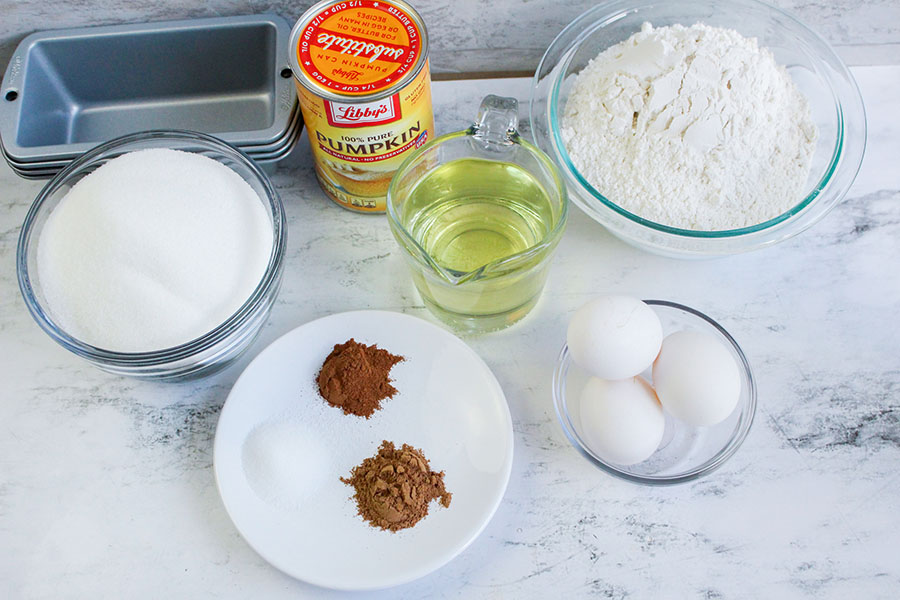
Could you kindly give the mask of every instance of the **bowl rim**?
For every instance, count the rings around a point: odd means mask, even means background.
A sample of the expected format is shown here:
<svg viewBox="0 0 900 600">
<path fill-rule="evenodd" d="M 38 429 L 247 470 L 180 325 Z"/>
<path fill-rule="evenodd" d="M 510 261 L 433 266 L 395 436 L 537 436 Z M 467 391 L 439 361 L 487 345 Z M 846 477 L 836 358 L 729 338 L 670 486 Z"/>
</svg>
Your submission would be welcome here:
<svg viewBox="0 0 900 600">
<path fill-rule="evenodd" d="M 763 222 L 745 227 L 719 230 L 695 230 L 663 224 L 640 216 L 625 209 L 606 197 L 588 182 L 572 162 L 558 127 L 549 126 L 550 142 L 562 165 L 559 169 L 588 196 L 599 202 L 599 206 L 591 206 L 577 193 L 572 194 L 574 201 L 591 215 L 600 214 L 597 209 L 605 207 L 631 222 L 657 232 L 689 239 L 728 240 L 752 237 L 756 234 L 778 230 L 797 220 L 792 218 L 805 212 L 833 181 L 840 166 L 848 163 L 855 172 L 848 185 L 836 195 L 833 206 L 845 195 L 861 166 L 865 148 L 867 123 L 865 117 L 865 109 L 857 83 L 846 65 L 822 36 L 788 12 L 760 0 L 727 0 L 731 3 L 769 11 L 790 22 L 811 37 L 826 53 L 840 75 L 848 80 L 854 93 L 852 99 L 861 113 L 862 144 L 857 157 L 847 155 L 845 108 L 835 94 L 836 133 L 834 149 L 820 179 L 802 199 L 785 212 Z M 643 8 L 651 8 L 658 3 L 653 0 L 609 0 L 587 10 L 570 22 L 554 39 L 542 57 L 533 79 L 530 117 L 533 122 L 536 96 L 541 74 L 551 53 L 562 41 L 576 33 L 572 42 L 562 50 L 562 59 L 550 70 L 559 70 L 552 79 L 550 92 L 547 100 L 549 119 L 556 122 L 563 74 L 574 56 L 573 51 L 590 33 L 620 19 L 625 15 Z M 825 214 L 827 210 L 793 234 L 811 225 Z"/>
<path fill-rule="evenodd" d="M 24 220 L 17 244 L 16 263 L 19 288 L 27 308 L 40 327 L 55 341 L 71 352 L 90 361 L 120 367 L 151 367 L 186 359 L 211 348 L 226 339 L 250 319 L 269 294 L 279 284 L 286 244 L 286 218 L 282 201 L 267 175 L 243 151 L 216 137 L 195 131 L 172 129 L 159 129 L 131 133 L 98 145 L 77 158 L 47 182 L 33 202 Z M 211 150 L 227 156 L 247 167 L 263 188 L 265 197 L 259 199 L 269 204 L 272 216 L 273 242 L 266 268 L 260 281 L 245 302 L 227 319 L 205 334 L 176 346 L 143 352 L 120 352 L 91 345 L 71 335 L 56 322 L 36 298 L 28 270 L 28 254 L 33 242 L 33 228 L 49 197 L 84 167 L 89 166 L 106 153 L 119 151 L 108 158 L 127 153 L 129 145 L 148 140 L 156 142 L 170 140 L 197 144 L 200 150 Z"/>
<path fill-rule="evenodd" d="M 587 460 L 607 473 L 632 483 L 655 486 L 675 485 L 690 482 L 710 473 L 722 466 L 741 446 L 749 433 L 754 420 L 757 408 L 757 388 L 750 364 L 738 343 L 723 327 L 710 317 L 695 309 L 672 301 L 648 299 L 643 301 L 646 305 L 673 309 L 685 312 L 704 321 L 715 329 L 732 347 L 739 358 L 739 366 L 748 383 L 748 398 L 745 404 L 747 410 L 741 410 L 734 433 L 725 446 L 711 458 L 698 466 L 678 474 L 662 476 L 654 475 L 639 475 L 623 470 L 601 458 L 590 450 L 577 431 L 568 412 L 566 397 L 566 376 L 573 363 L 570 358 L 567 344 L 564 344 L 558 356 L 557 363 L 553 373 L 551 386 L 554 408 L 564 434 L 574 448 Z"/>
</svg>

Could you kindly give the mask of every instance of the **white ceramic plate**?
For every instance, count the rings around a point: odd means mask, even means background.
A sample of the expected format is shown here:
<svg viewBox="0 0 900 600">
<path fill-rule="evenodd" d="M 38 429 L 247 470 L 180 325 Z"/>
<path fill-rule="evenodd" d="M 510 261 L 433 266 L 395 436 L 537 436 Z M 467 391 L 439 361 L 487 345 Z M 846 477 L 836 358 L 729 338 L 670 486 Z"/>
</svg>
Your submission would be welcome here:
<svg viewBox="0 0 900 600">
<path fill-rule="evenodd" d="M 272 565 L 294 577 L 322 587 L 347 590 L 378 589 L 406 583 L 436 570 L 464 550 L 482 531 L 498 507 L 508 483 L 513 455 L 513 438 L 509 409 L 497 380 L 477 354 L 452 334 L 421 319 L 394 312 L 360 311 L 332 315 L 306 324 L 279 338 L 255 358 L 235 384 L 221 412 L 214 447 L 214 467 L 220 494 L 228 513 L 245 540 Z M 366 458 L 375 455 L 382 440 L 421 448 L 434 471 L 444 471 L 447 490 L 453 494 L 449 509 L 432 501 L 428 516 L 412 528 L 393 533 L 374 528 L 358 516 L 352 488 L 339 481 Z M 369 419 L 344 414 L 326 403 L 318 394 L 314 379 L 333 346 L 351 338 L 406 357 L 390 373 L 398 393 Z M 243 461 L 254 442 L 246 444 L 250 433 L 280 430 L 292 441 L 276 466 L 275 472 L 296 474 L 283 487 L 266 485 L 257 463 Z"/>
</svg>

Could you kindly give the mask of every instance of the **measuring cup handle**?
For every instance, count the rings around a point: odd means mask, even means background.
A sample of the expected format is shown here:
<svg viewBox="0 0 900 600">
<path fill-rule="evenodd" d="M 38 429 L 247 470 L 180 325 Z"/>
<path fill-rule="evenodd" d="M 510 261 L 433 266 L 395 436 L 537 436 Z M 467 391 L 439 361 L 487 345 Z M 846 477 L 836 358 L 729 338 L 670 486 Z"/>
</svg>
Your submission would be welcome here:
<svg viewBox="0 0 900 600">
<path fill-rule="evenodd" d="M 489 95 L 482 100 L 476 119 L 471 129 L 471 135 L 483 142 L 486 147 L 495 144 L 507 146 L 515 143 L 519 135 L 517 130 L 518 122 L 518 101 L 514 98 Z"/>
</svg>

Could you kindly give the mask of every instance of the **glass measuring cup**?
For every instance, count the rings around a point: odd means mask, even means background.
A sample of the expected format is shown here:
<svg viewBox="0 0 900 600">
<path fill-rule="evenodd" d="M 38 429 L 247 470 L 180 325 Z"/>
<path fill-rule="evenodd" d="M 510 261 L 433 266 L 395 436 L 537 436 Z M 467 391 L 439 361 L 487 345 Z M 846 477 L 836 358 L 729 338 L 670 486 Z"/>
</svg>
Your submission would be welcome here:
<svg viewBox="0 0 900 600">
<path fill-rule="evenodd" d="M 475 123 L 464 131 L 443 135 L 415 152 L 401 165 L 390 185 L 387 196 L 387 212 L 391 229 L 411 270 L 413 280 L 426 306 L 440 319 L 456 329 L 467 332 L 483 332 L 501 329 L 523 318 L 537 302 L 545 282 L 552 253 L 560 240 L 567 218 L 567 192 L 555 164 L 540 150 L 518 135 L 518 107 L 516 99 L 488 95 L 482 102 Z"/>
</svg>

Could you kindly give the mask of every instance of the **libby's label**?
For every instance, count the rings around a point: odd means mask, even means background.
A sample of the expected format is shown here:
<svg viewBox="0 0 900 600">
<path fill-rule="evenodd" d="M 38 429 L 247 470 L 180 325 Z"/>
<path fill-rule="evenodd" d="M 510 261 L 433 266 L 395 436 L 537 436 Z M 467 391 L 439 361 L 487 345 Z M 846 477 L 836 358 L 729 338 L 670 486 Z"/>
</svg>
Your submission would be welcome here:
<svg viewBox="0 0 900 600">
<path fill-rule="evenodd" d="M 422 51 L 422 35 L 413 19 L 401 8 L 383 0 L 350 0 L 329 5 L 310 18 L 304 27 L 295 50 L 300 67 L 318 86 L 341 94 L 354 95 L 372 94 L 391 86 L 416 67 Z"/>
<path fill-rule="evenodd" d="M 369 103 L 345 103 L 323 100 L 325 107 L 328 121 L 330 125 L 340 127 L 362 127 L 389 123 L 400 119 L 402 114 L 399 94 L 395 94 L 387 98 Z"/>
<path fill-rule="evenodd" d="M 397 93 L 377 101 L 345 102 L 326 100 L 297 83 L 301 109 L 308 134 L 317 175 L 323 189 L 330 198 L 344 207 L 365 212 L 381 212 L 385 210 L 386 194 L 393 174 L 410 152 L 434 138 L 434 121 L 431 98 L 429 69 L 426 62 L 419 74 Z"/>
</svg>

